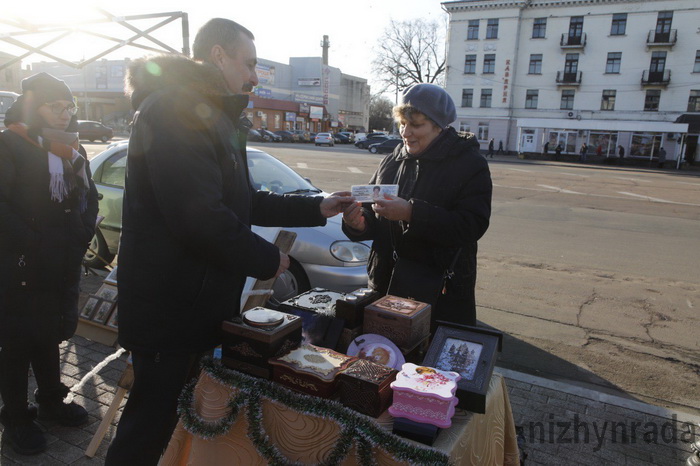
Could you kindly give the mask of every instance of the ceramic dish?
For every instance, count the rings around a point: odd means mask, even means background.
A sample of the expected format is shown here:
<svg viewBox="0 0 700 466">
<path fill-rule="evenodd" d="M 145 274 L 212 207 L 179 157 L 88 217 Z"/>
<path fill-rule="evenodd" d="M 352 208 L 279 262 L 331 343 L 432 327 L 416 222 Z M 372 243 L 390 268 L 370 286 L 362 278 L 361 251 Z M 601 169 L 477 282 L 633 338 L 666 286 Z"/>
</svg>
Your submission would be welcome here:
<svg viewBox="0 0 700 466">
<path fill-rule="evenodd" d="M 398 347 L 386 337 L 375 334 L 365 334 L 357 337 L 352 341 L 348 348 L 347 353 L 350 356 L 356 356 L 359 358 L 364 359 L 399 370 L 405 362 L 405 358 Z"/>
</svg>

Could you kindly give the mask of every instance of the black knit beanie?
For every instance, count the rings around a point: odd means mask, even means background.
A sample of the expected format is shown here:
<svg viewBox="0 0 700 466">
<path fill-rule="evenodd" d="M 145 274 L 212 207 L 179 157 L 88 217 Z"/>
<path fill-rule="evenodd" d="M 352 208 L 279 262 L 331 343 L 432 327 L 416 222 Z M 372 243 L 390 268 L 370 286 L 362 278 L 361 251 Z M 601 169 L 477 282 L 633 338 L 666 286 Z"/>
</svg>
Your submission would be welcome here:
<svg viewBox="0 0 700 466">
<path fill-rule="evenodd" d="M 60 100 L 69 101 L 73 102 L 73 96 L 71 91 L 65 82 L 45 72 L 42 72 L 21 80 L 21 86 L 23 94 L 27 94 L 29 91 L 33 92 L 34 98 L 35 108 L 37 108 L 45 103 Z"/>
</svg>

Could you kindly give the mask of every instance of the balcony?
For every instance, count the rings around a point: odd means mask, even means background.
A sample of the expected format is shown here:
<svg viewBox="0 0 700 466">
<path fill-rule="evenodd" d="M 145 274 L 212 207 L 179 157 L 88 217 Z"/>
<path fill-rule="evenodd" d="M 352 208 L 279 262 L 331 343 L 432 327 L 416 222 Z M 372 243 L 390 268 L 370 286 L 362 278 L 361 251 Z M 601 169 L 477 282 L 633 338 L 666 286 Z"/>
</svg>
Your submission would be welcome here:
<svg viewBox="0 0 700 466">
<path fill-rule="evenodd" d="M 557 73 L 556 81 L 557 85 L 562 86 L 579 86 L 581 83 L 582 75 L 581 71 L 571 73 L 567 72 L 559 71 Z"/>
<path fill-rule="evenodd" d="M 572 35 L 568 33 L 563 33 L 560 40 L 560 45 L 562 49 L 582 49 L 586 46 L 587 36 L 585 32 L 579 35 Z"/>
<path fill-rule="evenodd" d="M 650 30 L 648 34 L 647 39 L 646 45 L 648 48 L 655 47 L 671 47 L 675 45 L 677 41 L 677 29 L 672 29 L 668 32 L 656 32 L 656 30 Z"/>
<path fill-rule="evenodd" d="M 644 70 L 641 81 L 642 86 L 667 86 L 670 82 L 671 70 L 667 69 L 663 71 L 656 71 Z"/>
</svg>

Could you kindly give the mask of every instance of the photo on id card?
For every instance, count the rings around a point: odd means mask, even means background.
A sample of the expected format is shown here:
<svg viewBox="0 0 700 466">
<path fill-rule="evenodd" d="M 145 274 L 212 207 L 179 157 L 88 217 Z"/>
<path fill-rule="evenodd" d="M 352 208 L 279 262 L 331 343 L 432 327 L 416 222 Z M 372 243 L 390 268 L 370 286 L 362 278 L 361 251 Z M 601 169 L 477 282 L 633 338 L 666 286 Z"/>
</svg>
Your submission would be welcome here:
<svg viewBox="0 0 700 466">
<path fill-rule="evenodd" d="M 398 196 L 398 184 L 379 184 L 377 185 L 353 185 L 351 188 L 352 195 L 357 202 L 372 202 L 378 199 L 384 199 L 386 194 L 394 196 Z"/>
</svg>

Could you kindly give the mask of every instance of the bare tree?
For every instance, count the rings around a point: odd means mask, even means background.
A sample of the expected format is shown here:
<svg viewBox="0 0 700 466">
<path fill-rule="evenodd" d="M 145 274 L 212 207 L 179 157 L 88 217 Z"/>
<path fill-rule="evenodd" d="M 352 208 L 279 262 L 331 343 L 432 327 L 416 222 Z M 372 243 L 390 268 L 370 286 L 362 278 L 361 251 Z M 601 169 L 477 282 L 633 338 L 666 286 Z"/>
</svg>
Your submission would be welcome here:
<svg viewBox="0 0 700 466">
<path fill-rule="evenodd" d="M 379 94 L 374 94 L 370 96 L 369 126 L 370 130 L 389 130 L 393 129 L 393 119 L 392 115 L 393 103 L 387 98 Z"/>
<path fill-rule="evenodd" d="M 422 19 L 398 22 L 392 20 L 380 39 L 375 57 L 372 63 L 378 82 L 384 86 L 380 93 L 393 90 L 397 97 L 399 91 L 412 84 L 422 82 L 442 84 L 444 79 L 445 65 L 445 44 L 444 33 L 445 27 L 441 28 L 437 21 L 426 21 Z"/>
</svg>

